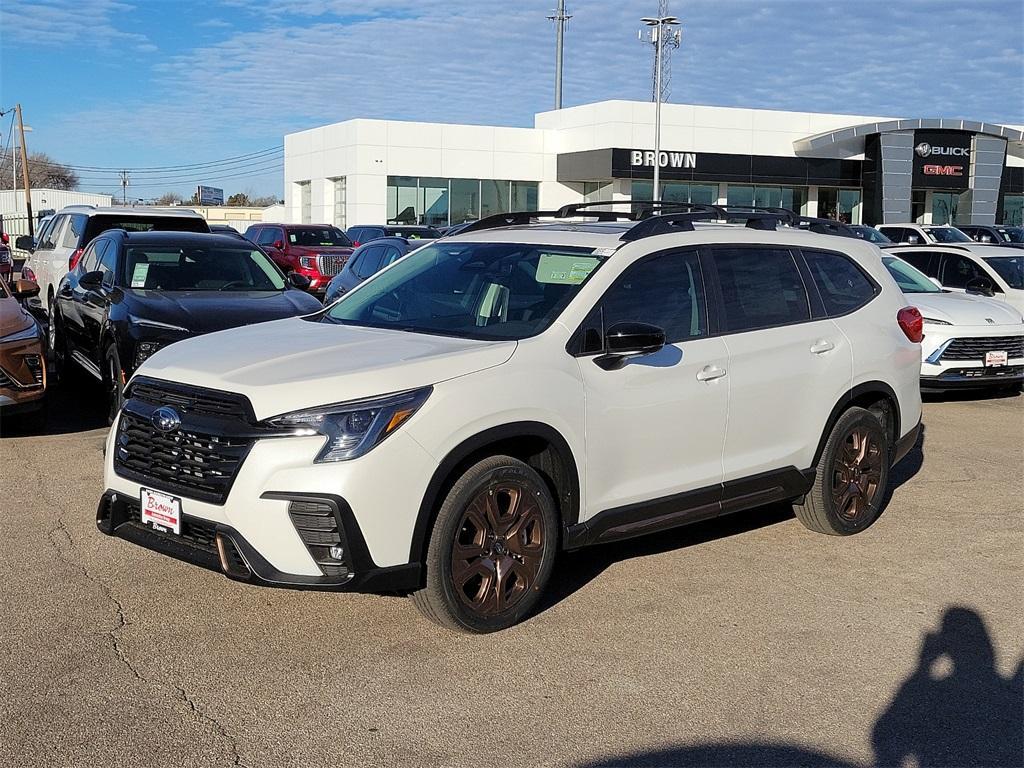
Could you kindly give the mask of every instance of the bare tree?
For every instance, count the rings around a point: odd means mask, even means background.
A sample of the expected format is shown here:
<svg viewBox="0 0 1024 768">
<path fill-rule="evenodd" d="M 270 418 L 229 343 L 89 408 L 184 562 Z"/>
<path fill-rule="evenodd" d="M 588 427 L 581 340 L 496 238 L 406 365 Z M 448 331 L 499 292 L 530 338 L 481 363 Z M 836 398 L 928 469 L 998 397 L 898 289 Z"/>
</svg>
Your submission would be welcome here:
<svg viewBox="0 0 1024 768">
<path fill-rule="evenodd" d="M 64 190 L 72 190 L 77 189 L 79 182 L 79 176 L 73 169 L 55 161 L 47 154 L 40 152 L 36 152 L 29 155 L 28 161 L 29 179 L 32 188 L 44 188 Z M 0 189 L 12 189 L 12 161 L 11 154 L 7 153 L 0 162 Z M 18 172 L 18 187 L 22 186 L 20 166 Z"/>
<path fill-rule="evenodd" d="M 155 200 L 156 205 L 165 206 L 180 204 L 183 200 L 182 196 L 175 192 L 167 192 Z"/>
</svg>

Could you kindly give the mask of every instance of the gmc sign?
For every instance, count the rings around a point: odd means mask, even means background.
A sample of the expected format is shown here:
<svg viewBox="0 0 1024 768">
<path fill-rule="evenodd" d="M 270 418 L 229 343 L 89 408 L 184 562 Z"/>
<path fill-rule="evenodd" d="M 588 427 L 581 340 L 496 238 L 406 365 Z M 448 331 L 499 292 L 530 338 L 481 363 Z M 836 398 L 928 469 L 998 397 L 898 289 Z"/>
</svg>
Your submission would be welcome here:
<svg viewBox="0 0 1024 768">
<path fill-rule="evenodd" d="M 922 170 L 924 174 L 930 176 L 952 176 L 959 177 L 963 176 L 963 166 L 945 165 L 946 166 L 936 165 L 924 165 Z"/>
<path fill-rule="evenodd" d="M 915 130 L 914 139 L 913 170 L 913 186 L 917 187 L 948 190 L 962 190 L 968 187 L 973 134 L 965 131 L 945 130 Z"/>
</svg>

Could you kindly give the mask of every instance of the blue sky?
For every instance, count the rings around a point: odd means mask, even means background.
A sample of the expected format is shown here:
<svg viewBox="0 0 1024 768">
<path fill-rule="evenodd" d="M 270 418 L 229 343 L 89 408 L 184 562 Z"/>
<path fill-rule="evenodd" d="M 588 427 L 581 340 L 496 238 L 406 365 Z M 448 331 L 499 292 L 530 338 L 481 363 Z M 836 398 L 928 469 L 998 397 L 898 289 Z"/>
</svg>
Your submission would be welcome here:
<svg viewBox="0 0 1024 768">
<path fill-rule="evenodd" d="M 552 107 L 554 30 L 547 18 L 556 0 L 126 0 L 1 0 L 0 5 L 0 109 L 21 101 L 30 126 L 29 147 L 74 165 L 139 167 L 195 164 L 280 146 L 283 133 L 355 117 L 368 117 L 531 126 L 533 113 Z M 671 11 L 683 20 L 683 47 L 674 57 L 671 102 L 918 117 L 960 117 L 1018 124 L 1024 121 L 1024 3 L 1019 0 L 672 0 Z M 649 99 L 651 49 L 636 40 L 639 17 L 656 12 L 657 0 L 578 0 L 569 4 L 564 83 L 565 105 L 612 98 Z M 257 161 L 235 171 L 235 178 L 202 178 L 227 190 L 280 194 L 281 168 Z M 135 195 L 149 198 L 167 190 L 190 191 L 198 178 L 151 175 L 137 174 Z M 113 174 L 83 173 L 83 190 L 115 183 Z"/>
</svg>

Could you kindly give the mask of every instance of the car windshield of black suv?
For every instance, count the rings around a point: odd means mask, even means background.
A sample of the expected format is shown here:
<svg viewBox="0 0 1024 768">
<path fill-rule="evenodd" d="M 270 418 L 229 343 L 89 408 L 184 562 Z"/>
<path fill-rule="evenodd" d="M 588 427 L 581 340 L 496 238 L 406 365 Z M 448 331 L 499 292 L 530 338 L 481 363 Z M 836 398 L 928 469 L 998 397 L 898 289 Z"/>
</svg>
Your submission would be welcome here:
<svg viewBox="0 0 1024 768">
<path fill-rule="evenodd" d="M 906 294 L 913 293 L 939 293 L 943 291 L 924 274 L 908 263 L 894 257 L 883 257 L 882 261 L 896 282 L 901 291 Z"/>
<path fill-rule="evenodd" d="M 1004 242 L 1024 243 L 1024 227 L 1009 227 L 1003 228 L 1001 227 L 997 230 Z"/>
<path fill-rule="evenodd" d="M 352 242 L 344 233 L 337 229 L 329 227 L 312 227 L 308 228 L 290 228 L 287 232 L 290 244 L 304 247 L 352 247 Z"/>
<path fill-rule="evenodd" d="M 320 315 L 324 322 L 478 339 L 500 340 L 523 339 L 540 333 L 552 323 L 602 261 L 591 249 L 508 243 L 473 243 L 440 241 L 416 251 L 367 281 Z"/>
<path fill-rule="evenodd" d="M 985 257 L 985 262 L 994 269 L 1005 282 L 1013 289 L 1024 289 L 1024 256 L 1016 256 L 1012 257 Z"/>
<path fill-rule="evenodd" d="M 942 243 L 955 243 L 964 242 L 969 243 L 973 242 L 968 236 L 958 229 L 954 227 L 925 227 L 923 231 L 937 242 Z"/>
<path fill-rule="evenodd" d="M 123 285 L 138 290 L 191 291 L 279 291 L 285 288 L 285 280 L 279 270 L 261 251 L 248 248 L 151 246 L 141 245 L 128 247 Z"/>
</svg>

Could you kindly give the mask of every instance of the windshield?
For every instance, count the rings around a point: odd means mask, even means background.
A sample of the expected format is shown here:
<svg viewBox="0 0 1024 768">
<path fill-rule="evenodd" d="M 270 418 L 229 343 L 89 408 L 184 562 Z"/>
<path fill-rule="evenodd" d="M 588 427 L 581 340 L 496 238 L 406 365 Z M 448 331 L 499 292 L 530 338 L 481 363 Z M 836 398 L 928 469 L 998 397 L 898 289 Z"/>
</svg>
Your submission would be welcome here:
<svg viewBox="0 0 1024 768">
<path fill-rule="evenodd" d="M 937 242 L 942 243 L 973 242 L 968 236 L 958 229 L 954 227 L 925 227 L 923 231 Z"/>
<path fill-rule="evenodd" d="M 1017 289 L 1024 289 L 1024 255 L 1020 256 L 994 257 L 985 257 L 984 261 L 995 270 L 1000 277 L 1007 283 L 1010 288 Z"/>
<path fill-rule="evenodd" d="M 903 293 L 938 293 L 943 292 L 926 275 L 908 263 L 894 257 L 883 257 L 882 261 Z"/>
<path fill-rule="evenodd" d="M 388 230 L 391 236 L 403 237 L 410 240 L 417 239 L 437 239 L 441 234 L 435 230 L 427 228 L 407 228 L 389 226 Z"/>
<path fill-rule="evenodd" d="M 364 283 L 325 312 L 322 321 L 477 339 L 523 339 L 547 329 L 602 261 L 590 249 L 504 243 L 474 243 L 439 241 L 414 252 Z"/>
<path fill-rule="evenodd" d="M 878 230 L 873 227 L 865 225 L 853 225 L 851 228 L 861 237 L 866 240 L 873 243 L 888 244 L 893 242 L 888 237 Z"/>
<path fill-rule="evenodd" d="M 306 247 L 329 247 L 333 246 L 344 247 L 352 247 L 352 242 L 342 231 L 332 227 L 311 227 L 307 228 L 289 228 L 287 232 L 290 244 Z"/>
<path fill-rule="evenodd" d="M 249 248 L 211 247 L 140 246 L 128 247 L 124 284 L 133 289 L 176 291 L 279 291 L 285 288 L 284 276 L 262 251 Z"/>
<path fill-rule="evenodd" d="M 1024 228 L 1018 227 L 999 227 L 997 230 L 1004 241 L 1016 243 L 1024 243 Z"/>
</svg>

